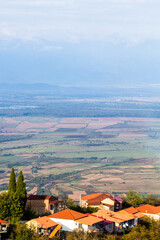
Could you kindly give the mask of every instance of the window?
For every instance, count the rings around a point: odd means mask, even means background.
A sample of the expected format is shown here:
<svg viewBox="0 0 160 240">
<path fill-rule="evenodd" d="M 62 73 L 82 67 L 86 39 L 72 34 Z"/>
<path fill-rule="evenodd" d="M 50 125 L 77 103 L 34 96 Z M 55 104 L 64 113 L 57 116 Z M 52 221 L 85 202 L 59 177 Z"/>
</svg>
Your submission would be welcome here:
<svg viewBox="0 0 160 240">
<path fill-rule="evenodd" d="M 79 224 L 79 228 L 82 228 L 82 224 L 80 222 Z"/>
<path fill-rule="evenodd" d="M 108 228 L 109 226 L 109 230 L 112 230 L 112 224 L 109 224 Z"/>
<path fill-rule="evenodd" d="M 53 205 L 50 205 L 50 210 L 53 210 Z"/>
</svg>

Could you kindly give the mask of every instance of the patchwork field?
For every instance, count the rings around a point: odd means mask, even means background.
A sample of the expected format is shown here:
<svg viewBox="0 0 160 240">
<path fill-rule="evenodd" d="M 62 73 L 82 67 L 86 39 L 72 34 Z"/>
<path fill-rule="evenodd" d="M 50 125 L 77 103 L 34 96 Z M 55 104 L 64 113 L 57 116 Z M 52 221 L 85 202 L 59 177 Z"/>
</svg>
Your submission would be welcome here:
<svg viewBox="0 0 160 240">
<path fill-rule="evenodd" d="M 123 193 L 127 191 L 131 188 L 142 193 L 160 194 L 160 119 L 144 118 L 111 117 L 99 118 L 74 118 L 16 117 L 12 118 L 0 117 L 0 190 L 7 189 L 7 185 L 9 178 L 11 167 L 14 167 L 17 173 L 22 168 L 25 178 L 28 192 L 41 194 L 45 193 L 60 194 L 66 193 L 72 195 L 78 200 L 78 194 L 88 193 L 100 191 L 112 193 Z"/>
</svg>

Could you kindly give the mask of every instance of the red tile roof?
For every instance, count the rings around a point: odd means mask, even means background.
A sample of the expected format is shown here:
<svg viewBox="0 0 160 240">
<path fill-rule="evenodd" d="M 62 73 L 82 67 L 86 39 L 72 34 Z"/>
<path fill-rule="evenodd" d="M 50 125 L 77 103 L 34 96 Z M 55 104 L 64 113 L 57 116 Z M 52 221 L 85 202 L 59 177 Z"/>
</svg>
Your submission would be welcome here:
<svg viewBox="0 0 160 240">
<path fill-rule="evenodd" d="M 129 207 L 129 208 L 124 209 L 120 211 L 120 212 L 124 211 L 130 214 L 134 214 L 138 212 L 138 210 L 137 209 L 133 207 Z"/>
<path fill-rule="evenodd" d="M 36 221 L 45 228 L 47 229 L 58 225 L 58 224 L 49 218 L 50 217 L 45 216 L 43 217 L 41 217 L 34 219 Z"/>
<path fill-rule="evenodd" d="M 102 203 L 100 202 L 107 198 L 109 198 L 113 200 L 114 202 L 115 200 L 109 195 L 111 194 L 100 193 L 96 193 L 94 194 L 83 196 L 80 198 L 88 203 L 88 205 L 93 205 L 91 206 L 95 205 L 99 205 Z"/>
<path fill-rule="evenodd" d="M 147 204 L 136 208 L 139 212 L 152 214 L 156 214 L 160 213 L 159 208 L 159 207 L 152 206 L 152 205 Z"/>
<path fill-rule="evenodd" d="M 54 201 L 52 200 L 58 200 L 58 198 L 51 195 L 27 195 L 27 200 L 46 200 L 46 199 Z"/>
<path fill-rule="evenodd" d="M 144 217 L 144 214 L 140 212 L 136 212 L 138 213 L 132 214 L 139 219 L 140 218 Z"/>
<path fill-rule="evenodd" d="M 8 221 L 2 220 L 0 220 L 0 223 L 8 223 Z"/>
<path fill-rule="evenodd" d="M 101 204 L 110 208 L 114 206 L 114 205 L 103 203 Z"/>
<path fill-rule="evenodd" d="M 159 213 L 160 213 L 160 206 L 157 206 L 156 208 Z"/>
<path fill-rule="evenodd" d="M 114 212 L 109 210 L 100 210 L 97 212 L 92 214 L 94 215 L 98 217 L 98 216 L 102 217 L 107 220 L 110 221 L 114 222 L 119 223 L 127 221 L 132 220 L 135 218 L 134 216 L 129 214 L 129 215 L 122 214 L 118 212 Z"/>
<path fill-rule="evenodd" d="M 76 222 L 91 226 L 92 226 L 97 223 L 103 222 L 103 219 L 101 219 L 95 216 L 87 215 L 89 216 L 84 217 L 80 219 L 76 220 Z"/>
<path fill-rule="evenodd" d="M 82 200 L 88 200 L 93 199 L 97 197 L 102 195 L 104 193 L 96 193 L 92 194 L 84 196 L 81 197 Z"/>
<path fill-rule="evenodd" d="M 58 212 L 54 214 L 47 216 L 50 218 L 65 219 L 72 220 L 76 220 L 87 216 L 86 214 L 80 213 L 76 211 L 68 209 L 65 209 L 65 210 Z"/>
</svg>

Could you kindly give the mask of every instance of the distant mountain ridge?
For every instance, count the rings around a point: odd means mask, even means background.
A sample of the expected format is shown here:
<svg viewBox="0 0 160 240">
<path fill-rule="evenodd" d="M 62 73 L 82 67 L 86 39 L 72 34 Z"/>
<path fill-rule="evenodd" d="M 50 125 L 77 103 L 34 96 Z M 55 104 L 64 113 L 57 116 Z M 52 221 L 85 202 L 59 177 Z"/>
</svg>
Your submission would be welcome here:
<svg viewBox="0 0 160 240">
<path fill-rule="evenodd" d="M 151 87 L 131 88 L 125 88 L 113 87 L 103 88 L 100 86 L 99 88 L 95 87 L 68 87 L 53 85 L 45 83 L 27 83 L 29 84 L 24 83 L 18 84 L 19 83 L 12 84 L 14 83 L 0 83 L 0 94 L 36 94 L 41 95 L 45 94 L 53 95 L 61 97 L 97 97 L 118 96 L 137 96 L 141 95 L 146 96 L 154 95 L 159 95 L 160 92 L 160 88 Z"/>
</svg>

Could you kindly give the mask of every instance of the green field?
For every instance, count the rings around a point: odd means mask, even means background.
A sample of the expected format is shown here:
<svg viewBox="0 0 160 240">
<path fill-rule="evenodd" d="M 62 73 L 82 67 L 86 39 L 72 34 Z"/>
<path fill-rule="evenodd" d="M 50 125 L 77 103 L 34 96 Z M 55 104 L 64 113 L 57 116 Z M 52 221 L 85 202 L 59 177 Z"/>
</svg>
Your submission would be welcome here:
<svg viewBox="0 0 160 240">
<path fill-rule="evenodd" d="M 113 193 L 124 193 L 130 188 L 143 193 L 159 194 L 160 184 L 160 119 L 132 118 L 115 117 L 113 118 L 70 118 L 20 117 L 4 118 L 0 117 L 0 190 L 7 189 L 8 180 L 11 167 L 14 167 L 17 173 L 21 168 L 25 176 L 28 192 L 37 187 L 38 194 L 47 193 L 60 194 L 67 193 L 71 193 L 78 190 L 82 190 L 88 193 L 92 192 L 103 191 Z"/>
</svg>

